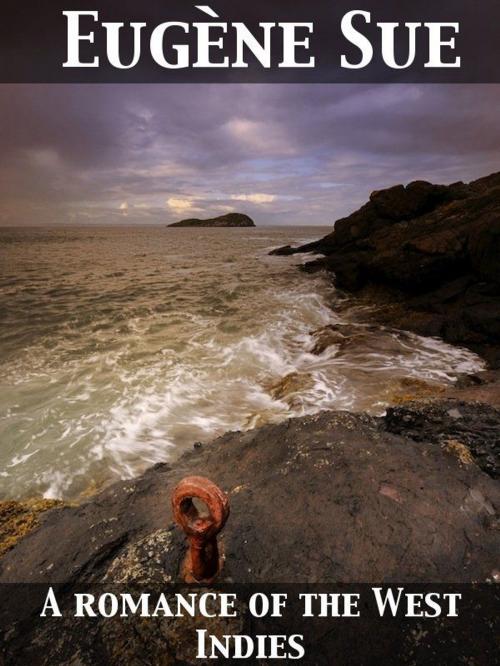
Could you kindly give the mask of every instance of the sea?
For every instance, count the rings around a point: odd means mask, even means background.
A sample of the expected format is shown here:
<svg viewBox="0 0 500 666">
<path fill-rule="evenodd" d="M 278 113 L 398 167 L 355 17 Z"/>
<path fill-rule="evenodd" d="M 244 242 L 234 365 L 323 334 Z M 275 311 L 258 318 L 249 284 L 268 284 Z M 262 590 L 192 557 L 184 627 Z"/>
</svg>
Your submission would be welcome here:
<svg viewBox="0 0 500 666">
<path fill-rule="evenodd" d="M 331 275 L 299 271 L 298 266 L 312 256 L 272 257 L 268 252 L 277 246 L 310 242 L 331 229 L 307 227 L 267 227 L 234 229 L 203 229 L 132 226 L 120 227 L 0 228 L 0 499 L 40 497 L 80 500 L 115 480 L 132 478 L 158 462 L 173 461 L 199 441 L 204 445 L 227 431 L 244 430 L 327 409 L 361 411 L 381 416 L 405 382 L 420 381 L 438 388 L 453 384 L 460 374 L 482 370 L 482 361 L 470 351 L 448 345 L 442 341 L 370 324 L 370 308 L 336 290 Z M 345 332 L 343 340 L 318 350 L 318 337 L 328 327 Z"/>
</svg>

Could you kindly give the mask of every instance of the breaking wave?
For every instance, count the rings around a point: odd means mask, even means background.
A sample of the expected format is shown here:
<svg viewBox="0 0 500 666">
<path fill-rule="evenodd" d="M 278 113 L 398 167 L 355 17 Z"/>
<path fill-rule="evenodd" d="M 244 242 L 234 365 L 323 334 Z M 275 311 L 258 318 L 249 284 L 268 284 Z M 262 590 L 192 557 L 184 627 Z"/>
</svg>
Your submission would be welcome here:
<svg viewBox="0 0 500 666">
<path fill-rule="evenodd" d="M 3 497 L 35 496 L 75 498 L 113 480 L 133 477 L 155 462 L 172 460 L 196 441 L 206 442 L 227 431 L 245 429 L 327 409 L 351 410 L 382 414 L 388 404 L 404 392 L 441 390 L 460 374 L 480 370 L 483 362 L 468 350 L 452 347 L 440 341 L 365 323 L 343 303 L 341 311 L 335 305 L 339 298 L 327 277 L 305 275 L 296 269 L 297 260 L 267 257 L 268 248 L 321 235 L 321 230 L 285 229 L 207 231 L 194 237 L 188 230 L 145 229 L 31 231 L 21 242 L 4 246 L 6 258 L 0 284 L 5 313 L 0 330 L 3 345 L 0 432 L 2 441 L 0 487 Z M 19 271 L 19 253 L 28 258 L 25 271 Z"/>
</svg>

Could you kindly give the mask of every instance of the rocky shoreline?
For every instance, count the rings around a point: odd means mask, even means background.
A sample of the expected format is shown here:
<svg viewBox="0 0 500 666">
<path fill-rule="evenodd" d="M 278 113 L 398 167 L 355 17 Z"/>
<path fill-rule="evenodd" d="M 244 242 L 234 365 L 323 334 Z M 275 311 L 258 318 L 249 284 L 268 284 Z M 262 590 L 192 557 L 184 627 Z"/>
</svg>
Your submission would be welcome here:
<svg viewBox="0 0 500 666">
<path fill-rule="evenodd" d="M 185 475 L 208 475 L 230 494 L 232 513 L 223 535 L 226 559 L 221 582 L 374 582 L 378 580 L 406 582 L 467 582 L 492 578 L 498 564 L 499 537 L 496 510 L 500 501 L 499 469 L 497 453 L 500 412 L 494 408 L 450 399 L 442 401 L 416 402 L 389 409 L 386 417 L 378 418 L 344 412 L 326 412 L 244 432 L 229 433 L 207 445 L 194 448 L 173 465 L 159 464 L 135 480 L 115 484 L 80 506 L 55 508 L 46 513 L 39 526 L 0 559 L 0 582 L 64 583 L 99 582 L 111 572 L 121 580 L 136 575 L 144 581 L 160 556 L 162 575 L 176 581 L 184 549 L 184 538 L 173 526 L 169 500 L 175 484 Z M 151 562 L 144 561 L 144 569 L 126 572 L 127 553 L 131 554 L 143 540 L 150 542 Z M 154 533 L 162 534 L 159 552 L 150 540 Z"/>
<path fill-rule="evenodd" d="M 229 433 L 205 446 L 196 446 L 174 465 L 159 464 L 135 480 L 113 485 L 82 506 L 54 508 L 44 515 L 39 526 L 0 559 L 0 590 L 8 635 L 5 645 L 6 663 L 19 663 L 20 656 L 32 663 L 99 663 L 104 652 L 107 663 L 197 663 L 193 656 L 193 626 L 181 623 L 126 621 L 83 622 L 51 620 L 40 624 L 38 615 L 48 584 L 57 586 L 59 600 L 70 599 L 73 590 L 160 590 L 173 583 L 181 583 L 182 564 L 186 550 L 185 538 L 173 524 L 170 507 L 171 492 L 182 477 L 199 474 L 213 479 L 230 494 L 231 515 L 219 541 L 225 560 L 217 582 L 232 584 L 335 584 L 362 581 L 366 583 L 496 583 L 500 578 L 498 559 L 500 544 L 497 509 L 500 504 L 497 449 L 500 414 L 495 408 L 453 400 L 416 403 L 390 409 L 384 418 L 344 412 L 327 412 L 241 433 Z M 12 624 L 12 594 L 24 621 Z M 419 642 L 408 627 L 407 632 L 411 652 Z M 223 633 L 227 626 L 216 621 L 211 630 Z M 19 590 L 14 583 L 30 583 Z"/>
<path fill-rule="evenodd" d="M 295 248 L 288 246 L 274 250 L 271 254 L 280 255 L 311 253 L 324 255 L 302 266 L 307 271 L 326 270 L 334 275 L 336 286 L 354 295 L 362 302 L 378 305 L 373 317 L 379 322 L 427 336 L 439 336 L 453 344 L 467 346 L 480 354 L 497 370 L 500 366 L 500 172 L 467 184 L 457 183 L 447 186 L 419 181 L 372 193 L 368 202 L 353 214 L 336 222 L 332 232 L 320 240 Z"/>
<path fill-rule="evenodd" d="M 79 506 L 53 508 L 38 517 L 31 530 L 0 558 L 0 583 L 122 584 L 143 586 L 178 581 L 186 542 L 171 520 L 170 497 L 175 484 L 185 475 L 206 475 L 229 493 L 232 513 L 221 539 L 226 558 L 219 582 L 244 583 L 448 582 L 455 583 L 500 581 L 499 478 L 500 399 L 500 173 L 467 185 L 437 186 L 422 182 L 374 193 L 366 206 L 337 224 L 333 232 L 321 240 L 299 248 L 279 248 L 274 255 L 310 252 L 324 256 L 305 265 L 305 270 L 327 270 L 333 273 L 338 287 L 349 291 L 362 302 L 378 303 L 376 320 L 427 335 L 437 335 L 481 353 L 490 362 L 490 370 L 477 377 L 464 378 L 457 387 L 437 397 L 404 401 L 379 418 L 344 412 L 325 412 L 243 432 L 229 433 L 205 446 L 197 445 L 173 465 L 159 464 L 135 480 L 115 484 Z M 317 347 L 333 344 L 339 333 L 332 328 L 318 336 Z"/>
<path fill-rule="evenodd" d="M 336 223 L 334 231 L 321 240 L 296 248 L 285 247 L 272 252 L 278 256 L 308 251 L 325 256 L 305 264 L 305 270 L 326 270 L 331 272 L 340 289 L 349 290 L 355 299 L 378 304 L 372 316 L 378 321 L 425 334 L 441 334 L 445 339 L 468 346 L 482 353 L 490 362 L 491 370 L 474 377 L 466 377 L 454 388 L 437 395 L 420 386 L 408 385 L 408 396 L 398 396 L 399 408 L 389 410 L 384 422 L 377 422 L 376 428 L 404 436 L 409 451 L 420 451 L 415 442 L 439 444 L 440 456 L 449 457 L 442 449 L 447 447 L 479 473 L 477 466 L 492 478 L 498 478 L 500 382 L 499 360 L 500 354 L 500 272 L 500 173 L 466 185 L 459 183 L 449 186 L 418 182 L 373 193 L 368 203 L 350 216 Z M 74 561 L 74 552 L 84 546 L 70 537 L 52 539 L 51 532 L 81 514 L 91 514 L 110 493 L 118 492 L 123 511 L 128 506 L 126 484 L 118 485 L 78 507 L 49 510 L 44 516 L 43 510 L 53 508 L 50 503 L 22 503 L 4 502 L 0 507 L 0 527 L 4 552 L 10 550 L 0 562 L 0 580 L 44 580 L 44 562 L 55 559 L 44 554 L 46 547 L 64 542 L 64 557 Z M 255 462 L 249 462 L 249 474 L 260 458 L 276 447 L 263 427 L 250 434 L 229 434 L 206 447 L 212 461 L 219 460 L 219 470 L 212 473 L 208 464 L 196 465 L 199 473 L 216 475 L 215 480 L 224 486 L 224 466 L 238 460 L 237 441 L 264 442 L 254 453 Z M 329 344 L 337 344 L 349 333 L 332 325 L 317 333 L 314 353 L 321 353 Z M 158 529 L 169 521 L 167 489 L 159 514 L 161 520 L 152 523 L 142 514 L 137 526 L 138 534 L 145 535 L 148 529 Z M 297 419 L 277 428 L 297 427 L 311 431 L 306 439 L 315 442 L 316 434 L 308 419 Z M 170 470 L 174 476 L 190 473 L 191 457 L 187 455 Z M 331 413 L 332 420 L 348 418 L 355 433 L 363 416 Z M 467 413 L 467 419 L 447 416 L 449 400 L 457 401 L 459 411 Z M 106 520 L 119 523 L 114 517 L 120 506 L 110 503 Z M 64 580 L 73 574 L 54 564 L 51 570 Z M 127 520 L 126 536 L 120 536 L 118 551 L 132 539 Z M 293 497 L 302 489 L 290 487 L 285 473 L 280 479 Z M 355 580 L 362 578 L 363 570 L 350 567 L 348 578 Z M 318 482 L 313 473 L 309 485 L 313 493 L 330 491 L 315 486 Z M 403 413 L 408 425 L 396 426 L 392 415 Z M 394 576 L 415 578 L 416 574 L 402 567 Z M 242 485 L 235 476 L 226 482 L 227 488 Z M 155 479 L 160 472 L 152 470 L 143 479 Z M 87 551 L 87 566 L 92 567 L 92 551 Z M 144 482 L 140 479 L 130 484 L 131 489 Z M 251 567 L 254 576 L 259 567 L 254 561 Z M 437 578 L 448 579 L 444 569 Z M 326 573 L 321 571 L 316 578 L 320 581 Z M 147 501 L 155 502 L 153 490 Z M 327 437 L 337 439 L 333 430 Z M 374 472 L 380 476 L 375 459 Z M 382 550 L 393 546 L 380 544 Z"/>
</svg>

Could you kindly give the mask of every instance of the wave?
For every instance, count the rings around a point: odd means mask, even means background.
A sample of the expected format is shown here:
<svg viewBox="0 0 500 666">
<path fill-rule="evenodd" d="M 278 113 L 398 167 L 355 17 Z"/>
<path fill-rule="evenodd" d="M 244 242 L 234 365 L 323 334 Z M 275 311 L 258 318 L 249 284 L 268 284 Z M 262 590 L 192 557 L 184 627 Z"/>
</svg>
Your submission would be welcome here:
<svg viewBox="0 0 500 666">
<path fill-rule="evenodd" d="M 49 498 L 73 498 L 113 480 L 132 478 L 154 463 L 173 460 L 195 442 L 207 442 L 229 430 L 242 430 L 327 409 L 351 410 L 382 414 L 390 402 L 406 393 L 440 390 L 455 381 L 459 374 L 476 372 L 484 366 L 475 354 L 440 341 L 364 323 L 345 306 L 335 309 L 339 298 L 330 282 L 322 275 L 305 275 L 296 269 L 297 260 L 267 257 L 268 235 L 256 232 L 250 253 L 247 239 L 233 237 L 232 247 L 219 243 L 212 254 L 205 251 L 196 259 L 177 258 L 180 248 L 172 249 L 172 266 L 165 265 L 165 254 L 158 253 L 149 263 L 129 267 L 130 245 L 112 272 L 103 260 L 101 290 L 94 294 L 80 272 L 77 296 L 65 289 L 58 290 L 56 322 L 49 323 L 54 303 L 50 300 L 36 316 L 47 321 L 46 333 L 28 338 L 4 363 L 0 407 L 2 494 L 8 498 L 39 494 Z M 282 230 L 274 245 L 290 241 Z M 31 332 L 27 314 L 23 330 Z M 305 237 L 303 230 L 290 240 Z"/>
</svg>

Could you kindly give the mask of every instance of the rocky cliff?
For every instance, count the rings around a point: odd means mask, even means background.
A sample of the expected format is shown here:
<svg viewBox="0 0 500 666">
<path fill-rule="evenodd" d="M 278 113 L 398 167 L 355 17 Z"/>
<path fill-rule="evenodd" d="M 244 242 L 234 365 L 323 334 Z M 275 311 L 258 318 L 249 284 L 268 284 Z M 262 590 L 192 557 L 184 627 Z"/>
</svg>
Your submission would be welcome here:
<svg viewBox="0 0 500 666">
<path fill-rule="evenodd" d="M 249 216 L 239 213 L 227 213 L 229 214 L 209 219 L 199 219 L 195 218 L 187 219 L 168 225 L 170 227 L 255 227 L 255 224 Z"/>
<path fill-rule="evenodd" d="M 333 273 L 338 287 L 356 293 L 359 297 L 380 305 L 378 319 L 426 335 L 440 336 L 453 343 L 464 344 L 481 352 L 496 366 L 500 361 L 498 346 L 500 339 L 500 172 L 468 184 L 458 183 L 446 186 L 419 181 L 372 193 L 369 202 L 351 215 L 336 222 L 332 232 L 320 240 L 298 248 L 285 247 L 274 251 L 278 256 L 300 252 L 313 252 L 324 256 L 305 265 L 305 271 L 325 269 Z"/>
</svg>

